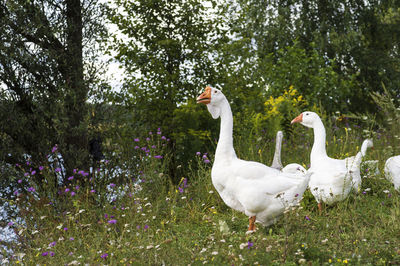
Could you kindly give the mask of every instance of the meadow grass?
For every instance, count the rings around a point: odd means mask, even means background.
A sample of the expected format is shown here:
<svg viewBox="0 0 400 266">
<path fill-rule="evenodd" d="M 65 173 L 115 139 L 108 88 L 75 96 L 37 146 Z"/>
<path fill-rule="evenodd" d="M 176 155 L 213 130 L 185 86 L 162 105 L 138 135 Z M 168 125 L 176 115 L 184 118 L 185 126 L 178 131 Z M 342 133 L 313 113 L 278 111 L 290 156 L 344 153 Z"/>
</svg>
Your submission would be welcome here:
<svg viewBox="0 0 400 266">
<path fill-rule="evenodd" d="M 162 160 L 151 155 L 144 161 L 141 175 L 145 182 L 137 184 L 131 176 L 123 186 L 101 181 L 102 186 L 107 186 L 109 196 L 99 195 L 99 186 L 94 192 L 93 185 L 82 186 L 73 178 L 58 197 L 63 199 L 61 208 L 49 198 L 18 196 L 14 202 L 22 209 L 25 220 L 24 224 L 15 223 L 10 226 L 18 233 L 19 242 L 12 245 L 13 255 L 6 255 L 10 264 L 67 265 L 89 264 L 128 265 L 274 265 L 314 264 L 339 265 L 343 264 L 362 265 L 377 265 L 400 264 L 400 193 L 394 190 L 393 185 L 383 178 L 382 169 L 386 154 L 382 152 L 387 143 L 385 138 L 375 141 L 375 149 L 368 152 L 367 159 L 377 159 L 379 173 L 364 165 L 362 169 L 363 182 L 360 192 L 351 194 L 348 199 L 332 206 L 324 206 L 322 213 L 318 212 L 317 205 L 310 192 L 306 191 L 300 206 L 286 211 L 277 223 L 267 228 L 259 227 L 255 233 L 246 235 L 248 217 L 227 207 L 213 187 L 210 176 L 213 156 L 203 154 L 193 155 L 193 165 L 177 186 L 170 183 L 164 174 L 166 170 Z M 313 137 L 305 130 L 304 141 L 283 143 L 282 163 L 298 162 L 307 166 Z M 343 135 L 337 141 L 328 143 L 328 154 L 334 157 L 345 157 L 347 153 L 354 156 L 361 143 L 361 138 Z M 272 162 L 271 152 L 273 141 L 250 152 L 237 139 L 238 153 L 242 158 L 260 161 L 268 165 Z"/>
</svg>

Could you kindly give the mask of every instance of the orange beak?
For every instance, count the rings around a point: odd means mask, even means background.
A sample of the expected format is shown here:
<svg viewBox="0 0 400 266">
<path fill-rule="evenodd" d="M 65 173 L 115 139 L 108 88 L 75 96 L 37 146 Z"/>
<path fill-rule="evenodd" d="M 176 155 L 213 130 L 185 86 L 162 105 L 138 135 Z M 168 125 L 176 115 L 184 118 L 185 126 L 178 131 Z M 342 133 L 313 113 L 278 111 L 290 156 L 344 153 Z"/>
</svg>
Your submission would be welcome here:
<svg viewBox="0 0 400 266">
<path fill-rule="evenodd" d="M 303 114 L 301 113 L 300 115 L 295 118 L 291 121 L 291 124 L 295 123 L 299 123 L 303 121 Z"/>
<path fill-rule="evenodd" d="M 208 85 L 205 89 L 205 90 L 201 95 L 197 97 L 197 103 L 209 104 L 211 100 L 211 89 Z"/>
</svg>

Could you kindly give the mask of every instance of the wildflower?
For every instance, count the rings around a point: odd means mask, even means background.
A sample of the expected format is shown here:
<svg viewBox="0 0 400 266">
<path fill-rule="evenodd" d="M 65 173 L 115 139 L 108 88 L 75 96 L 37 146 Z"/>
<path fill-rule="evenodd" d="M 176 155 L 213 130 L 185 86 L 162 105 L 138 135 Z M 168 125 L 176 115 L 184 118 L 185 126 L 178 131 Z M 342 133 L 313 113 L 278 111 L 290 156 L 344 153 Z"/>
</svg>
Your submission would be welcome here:
<svg viewBox="0 0 400 266">
<path fill-rule="evenodd" d="M 74 196 L 76 194 L 73 190 L 71 193 L 71 196 Z"/>
<path fill-rule="evenodd" d="M 146 141 L 150 141 L 151 140 L 148 136 L 146 139 Z"/>
<path fill-rule="evenodd" d="M 60 172 L 61 170 L 61 168 L 57 167 L 59 168 L 55 168 L 55 172 Z"/>
<path fill-rule="evenodd" d="M 54 241 L 50 243 L 49 246 L 50 247 L 54 247 L 56 245 L 56 241 Z"/>
<path fill-rule="evenodd" d="M 162 140 L 166 140 L 166 137 L 164 136 L 161 137 Z"/>
<path fill-rule="evenodd" d="M 69 240 L 72 241 L 75 239 L 72 237 L 70 237 Z"/>
<path fill-rule="evenodd" d="M 68 228 L 66 227 L 63 228 L 64 231 L 68 231 Z"/>
<path fill-rule="evenodd" d="M 199 156 L 202 154 L 200 152 L 196 152 L 196 155 Z"/>
<path fill-rule="evenodd" d="M 114 183 L 110 183 L 110 187 L 115 187 L 116 185 Z"/>
<path fill-rule="evenodd" d="M 140 148 L 139 146 L 135 146 L 134 149 L 136 149 L 136 150 Z"/>
<path fill-rule="evenodd" d="M 39 170 L 41 171 L 45 168 L 43 166 L 39 166 Z"/>
<path fill-rule="evenodd" d="M 11 222 L 10 222 L 9 221 L 8 226 L 11 226 L 15 223 Z"/>
<path fill-rule="evenodd" d="M 68 177 L 69 182 L 70 181 L 74 179 L 74 176 L 69 176 L 71 177 Z"/>
<path fill-rule="evenodd" d="M 58 150 L 56 149 L 58 148 L 56 144 L 52 149 L 52 153 L 53 153 Z"/>
<path fill-rule="evenodd" d="M 157 155 L 153 157 L 157 159 L 162 159 L 164 157 L 161 155 Z"/>
<path fill-rule="evenodd" d="M 109 256 L 107 255 L 109 254 L 105 253 L 100 256 L 102 259 L 105 259 Z"/>
<path fill-rule="evenodd" d="M 147 230 L 149 227 L 147 224 L 144 226 L 144 230 Z"/>
<path fill-rule="evenodd" d="M 249 249 L 254 246 L 254 243 L 250 241 L 248 241 L 247 249 L 248 248 Z"/>
<path fill-rule="evenodd" d="M 310 219 L 306 214 L 305 218 L 306 220 L 310 220 Z"/>
<path fill-rule="evenodd" d="M 36 173 L 36 171 L 34 169 L 31 173 L 31 175 L 35 175 Z"/>
<path fill-rule="evenodd" d="M 151 148 L 156 149 L 157 148 L 156 145 L 152 145 Z"/>
<path fill-rule="evenodd" d="M 141 140 L 139 138 L 135 138 L 134 140 L 135 142 L 139 142 Z"/>
<path fill-rule="evenodd" d="M 207 155 L 205 153 L 202 157 L 203 159 L 207 159 Z"/>
<path fill-rule="evenodd" d="M 111 219 L 113 220 L 109 220 L 108 223 L 111 224 L 116 224 L 117 220 L 115 219 Z"/>
<path fill-rule="evenodd" d="M 40 255 L 45 256 L 49 255 L 48 254 L 48 252 L 44 252 Z"/>
<path fill-rule="evenodd" d="M 25 177 L 30 175 L 28 174 L 30 173 L 25 172 L 27 173 L 24 173 L 24 175 Z"/>
<path fill-rule="evenodd" d="M 78 185 L 74 187 L 76 188 L 74 189 L 79 190 L 80 186 Z"/>
<path fill-rule="evenodd" d="M 184 192 L 183 188 L 179 187 L 178 188 L 179 192 L 182 193 Z"/>
<path fill-rule="evenodd" d="M 154 134 L 150 131 L 149 134 L 150 135 Z"/>
<path fill-rule="evenodd" d="M 35 192 L 35 188 L 33 187 L 31 187 L 27 189 L 29 190 L 27 191 L 31 192 Z"/>
<path fill-rule="evenodd" d="M 20 184 L 21 182 L 22 184 L 22 180 L 20 178 L 17 182 Z"/>
<path fill-rule="evenodd" d="M 384 190 L 383 192 L 387 194 L 387 193 L 391 192 L 388 190 Z"/>
<path fill-rule="evenodd" d="M 55 252 L 51 251 L 50 254 L 51 258 L 52 257 L 55 255 Z"/>
<path fill-rule="evenodd" d="M 210 164 L 210 160 L 206 159 L 205 161 L 204 159 L 204 163 L 208 164 L 209 162 Z"/>
<path fill-rule="evenodd" d="M 70 191 L 69 187 L 68 189 L 67 187 L 64 192 L 66 193 Z"/>
<path fill-rule="evenodd" d="M 93 189 L 89 191 L 92 193 L 95 193 L 97 191 Z"/>
</svg>

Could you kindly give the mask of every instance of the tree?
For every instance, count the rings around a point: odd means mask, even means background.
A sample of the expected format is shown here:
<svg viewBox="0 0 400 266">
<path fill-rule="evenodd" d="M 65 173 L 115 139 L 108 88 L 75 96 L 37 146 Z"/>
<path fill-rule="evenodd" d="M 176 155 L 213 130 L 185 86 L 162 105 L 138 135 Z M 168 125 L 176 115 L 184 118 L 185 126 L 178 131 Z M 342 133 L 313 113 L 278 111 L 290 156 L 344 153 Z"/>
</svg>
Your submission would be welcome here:
<svg viewBox="0 0 400 266">
<path fill-rule="evenodd" d="M 162 128 L 164 134 L 168 135 L 171 139 L 169 146 L 172 156 L 169 173 L 172 179 L 177 178 L 175 170 L 177 165 L 176 161 L 181 147 L 177 146 L 176 138 L 178 134 L 174 118 L 174 111 L 185 101 L 196 96 L 199 90 L 203 88 L 207 83 L 212 82 L 215 75 L 212 62 L 214 42 L 217 38 L 220 31 L 218 20 L 212 18 L 210 14 L 216 5 L 216 1 L 207 1 L 213 6 L 205 6 L 204 1 L 196 0 L 181 1 L 175 0 L 156 0 L 152 1 L 142 0 L 137 1 L 121 0 L 115 0 L 116 8 L 109 8 L 109 18 L 118 28 L 123 37 L 116 35 L 111 47 L 117 51 L 116 59 L 125 67 L 127 77 L 124 82 L 124 104 L 131 107 L 137 125 L 142 129 Z"/>
<path fill-rule="evenodd" d="M 51 0 L 35 1 L 14 0 L 1 2 L 0 9 L 0 74 L 1 95 L 0 100 L 1 117 L 0 122 L 1 162 L 14 165 L 23 162 L 27 155 L 36 167 L 46 162 L 48 153 L 56 143 L 62 156 L 66 174 L 63 181 L 76 168 L 87 169 L 89 164 L 88 141 L 88 99 L 89 91 L 95 87 L 96 75 L 96 67 L 92 57 L 94 51 L 93 42 L 105 31 L 100 19 L 101 13 L 98 5 L 91 1 L 69 0 L 61 1 Z M 41 176 L 37 175 L 38 182 Z"/>
</svg>

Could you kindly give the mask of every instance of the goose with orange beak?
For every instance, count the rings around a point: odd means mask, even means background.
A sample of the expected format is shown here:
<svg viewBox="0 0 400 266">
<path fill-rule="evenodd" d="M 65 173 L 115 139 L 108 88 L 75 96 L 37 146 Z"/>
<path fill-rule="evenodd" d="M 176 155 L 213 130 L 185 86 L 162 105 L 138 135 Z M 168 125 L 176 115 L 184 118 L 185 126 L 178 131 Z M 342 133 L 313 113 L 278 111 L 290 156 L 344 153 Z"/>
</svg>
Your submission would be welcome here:
<svg viewBox="0 0 400 266">
<path fill-rule="evenodd" d="M 225 96 L 220 90 L 207 86 L 204 91 L 197 99 L 197 103 L 205 104 L 208 110 L 214 119 L 220 118 L 220 132 L 211 173 L 212 183 L 222 199 L 230 208 L 245 213 L 249 218 L 249 224 L 248 231 L 252 233 L 255 229 L 255 222 L 268 226 L 275 222 L 284 211 L 288 207 L 299 203 L 305 190 L 307 187 L 310 174 L 299 171 L 287 172 L 272 168 L 258 162 L 241 160 L 236 155 L 233 145 L 233 117 L 229 103 Z"/>
<path fill-rule="evenodd" d="M 292 120 L 290 124 L 299 123 L 314 130 L 314 141 L 310 156 L 310 169 L 308 170 L 314 174 L 310 177 L 309 187 L 317 202 L 320 213 L 322 209 L 322 203 L 331 204 L 345 199 L 349 194 L 352 189 L 357 191 L 361 184 L 360 165 L 362 158 L 365 155 L 367 148 L 372 146 L 372 141 L 368 139 L 364 141 L 360 152 L 355 156 L 342 159 L 335 159 L 328 157 L 326 150 L 326 130 L 319 116 L 313 112 L 307 111 L 302 113 Z"/>
</svg>

